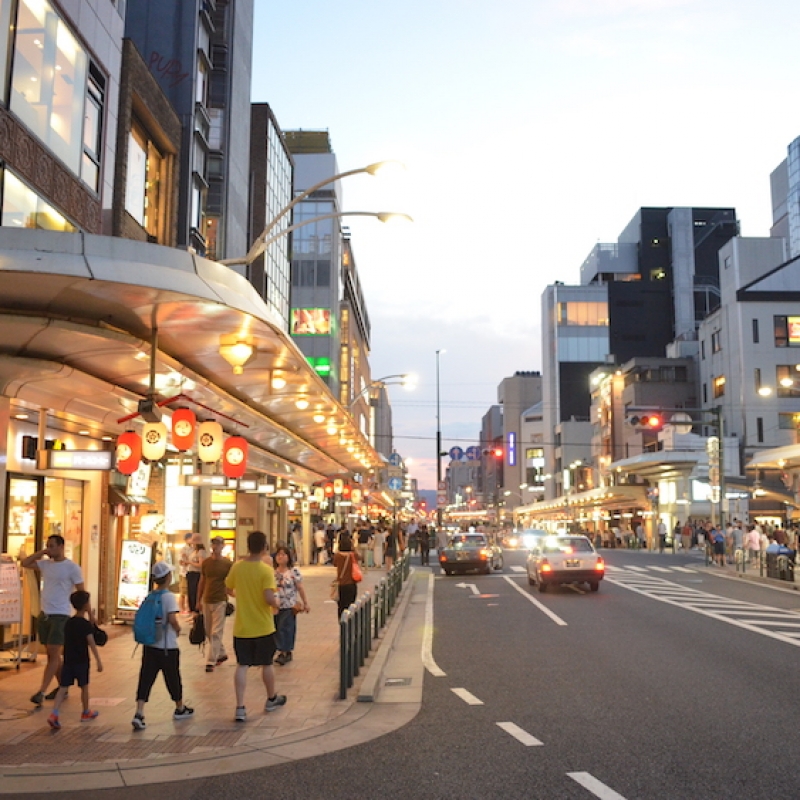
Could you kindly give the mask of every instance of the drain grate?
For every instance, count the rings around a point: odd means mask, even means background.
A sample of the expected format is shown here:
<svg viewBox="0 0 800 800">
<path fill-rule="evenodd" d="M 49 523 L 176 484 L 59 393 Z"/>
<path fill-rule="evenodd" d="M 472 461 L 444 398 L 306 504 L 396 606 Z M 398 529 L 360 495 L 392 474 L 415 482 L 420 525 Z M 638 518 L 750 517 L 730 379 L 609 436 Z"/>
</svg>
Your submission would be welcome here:
<svg viewBox="0 0 800 800">
<path fill-rule="evenodd" d="M 389 678 L 385 680 L 385 686 L 406 686 L 411 685 L 412 680 L 409 676 L 405 678 Z"/>
</svg>

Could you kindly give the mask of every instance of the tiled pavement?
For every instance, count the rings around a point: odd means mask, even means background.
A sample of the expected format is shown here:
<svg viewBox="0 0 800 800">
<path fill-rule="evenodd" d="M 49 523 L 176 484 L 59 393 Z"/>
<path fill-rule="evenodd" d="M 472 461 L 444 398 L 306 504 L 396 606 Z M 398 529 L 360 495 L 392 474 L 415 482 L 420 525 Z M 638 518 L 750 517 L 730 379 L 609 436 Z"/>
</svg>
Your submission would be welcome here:
<svg viewBox="0 0 800 800">
<path fill-rule="evenodd" d="M 49 783 L 54 791 L 70 788 L 97 788 L 179 779 L 190 771 L 197 778 L 199 765 L 214 751 L 215 759 L 208 774 L 259 767 L 365 741 L 402 725 L 416 713 L 421 685 L 421 673 L 409 695 L 389 698 L 394 708 L 356 702 L 365 680 L 375 685 L 408 609 L 417 614 L 422 606 L 409 604 L 411 593 L 424 591 L 428 570 L 411 574 L 396 609 L 345 701 L 339 699 L 339 633 L 335 603 L 329 599 L 331 567 L 302 567 L 311 613 L 300 615 L 294 660 L 283 667 L 275 666 L 278 692 L 288 695 L 287 706 L 268 714 L 263 711 L 265 692 L 258 670 L 250 670 L 246 697 L 247 723 L 234 723 L 234 660 L 231 641 L 232 619 L 226 626 L 226 645 L 231 659 L 211 673 L 205 673 L 205 662 L 200 649 L 189 644 L 187 618 L 181 617 L 184 629 L 180 639 L 184 699 L 196 712 L 190 720 L 173 721 L 173 707 L 162 679 L 158 677 L 145 712 L 147 729 L 135 733 L 131 727 L 141 651 L 136 651 L 130 626 L 105 626 L 111 637 L 101 652 L 104 672 L 91 672 L 91 705 L 101 713 L 95 721 L 80 723 L 80 692 L 75 686 L 61 708 L 62 730 L 53 732 L 46 723 L 51 701 L 37 711 L 28 698 L 37 690 L 46 658 L 42 654 L 36 663 L 23 663 L 20 669 L 0 668 L 0 794 L 31 791 L 31 776 L 38 792 Z M 386 573 L 375 569 L 367 571 L 359 592 L 371 591 Z"/>
</svg>

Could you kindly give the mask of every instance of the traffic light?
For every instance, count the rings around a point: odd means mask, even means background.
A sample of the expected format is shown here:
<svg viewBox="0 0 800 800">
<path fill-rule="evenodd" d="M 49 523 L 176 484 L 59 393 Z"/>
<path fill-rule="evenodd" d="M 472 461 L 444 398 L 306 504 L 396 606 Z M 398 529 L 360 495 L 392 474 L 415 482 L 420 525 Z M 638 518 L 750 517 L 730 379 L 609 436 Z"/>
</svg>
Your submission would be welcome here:
<svg viewBox="0 0 800 800">
<path fill-rule="evenodd" d="M 492 450 L 492 455 L 498 460 L 503 458 L 503 448 L 501 447 L 494 447 Z"/>
<path fill-rule="evenodd" d="M 663 415 L 652 412 L 646 412 L 641 414 L 636 414 L 628 417 L 628 421 L 632 426 L 646 430 L 653 431 L 660 431 L 664 425 Z"/>
</svg>

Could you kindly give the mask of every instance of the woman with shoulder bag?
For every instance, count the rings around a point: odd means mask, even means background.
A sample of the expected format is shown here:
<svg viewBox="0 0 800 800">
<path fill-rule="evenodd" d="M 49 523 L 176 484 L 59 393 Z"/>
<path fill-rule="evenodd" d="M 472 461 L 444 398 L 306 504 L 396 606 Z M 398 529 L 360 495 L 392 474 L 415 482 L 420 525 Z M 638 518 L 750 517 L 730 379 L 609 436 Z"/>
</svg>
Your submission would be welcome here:
<svg viewBox="0 0 800 800">
<path fill-rule="evenodd" d="M 274 556 L 275 572 L 279 605 L 276 622 L 277 635 L 276 642 L 278 653 L 274 662 L 281 666 L 293 660 L 293 651 L 295 643 L 297 622 L 296 615 L 303 612 L 310 613 L 309 602 L 302 581 L 302 576 L 298 568 L 294 566 L 289 548 L 281 544 L 277 549 Z"/>
<path fill-rule="evenodd" d="M 350 534 L 345 532 L 340 536 L 338 551 L 334 558 L 334 566 L 336 567 L 338 584 L 338 618 L 340 619 L 343 611 L 355 602 L 357 594 L 357 580 L 353 573 L 353 565 L 358 563 L 358 555 L 353 550 L 353 543 Z"/>
</svg>

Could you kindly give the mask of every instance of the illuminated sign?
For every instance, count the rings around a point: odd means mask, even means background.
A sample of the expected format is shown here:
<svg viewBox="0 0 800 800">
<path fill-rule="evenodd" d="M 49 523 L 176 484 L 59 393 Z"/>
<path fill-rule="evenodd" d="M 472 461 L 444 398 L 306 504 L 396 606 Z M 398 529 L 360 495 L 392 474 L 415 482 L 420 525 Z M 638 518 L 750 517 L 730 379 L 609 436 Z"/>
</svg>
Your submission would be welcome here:
<svg viewBox="0 0 800 800">
<path fill-rule="evenodd" d="M 788 336 L 789 346 L 800 346 L 800 317 L 796 316 L 787 317 Z"/>
<path fill-rule="evenodd" d="M 330 335 L 331 331 L 331 310 L 327 308 L 296 308 L 291 310 L 291 317 L 290 322 L 292 335 Z"/>
<path fill-rule="evenodd" d="M 507 436 L 507 462 L 509 466 L 515 466 L 517 462 L 517 441 L 515 432 L 509 432 Z"/>
<path fill-rule="evenodd" d="M 39 462 L 37 465 L 39 469 L 94 470 L 107 471 L 112 469 L 113 454 L 111 451 L 99 450 L 45 450 L 38 453 Z"/>
<path fill-rule="evenodd" d="M 225 487 L 229 485 L 229 479 L 223 475 L 183 475 L 183 484 L 186 486 L 217 487 Z"/>
<path fill-rule="evenodd" d="M 326 357 L 308 357 L 307 360 L 314 370 L 320 375 L 326 376 L 330 374 L 331 368 L 330 358 Z"/>
</svg>

